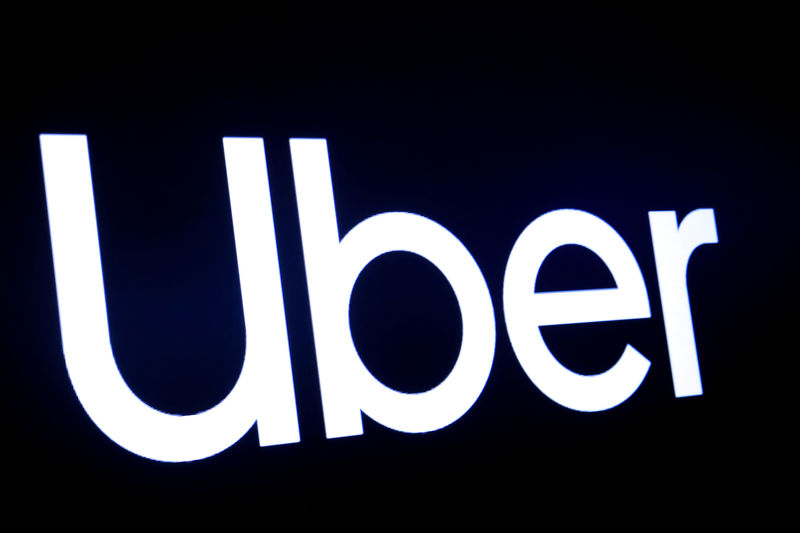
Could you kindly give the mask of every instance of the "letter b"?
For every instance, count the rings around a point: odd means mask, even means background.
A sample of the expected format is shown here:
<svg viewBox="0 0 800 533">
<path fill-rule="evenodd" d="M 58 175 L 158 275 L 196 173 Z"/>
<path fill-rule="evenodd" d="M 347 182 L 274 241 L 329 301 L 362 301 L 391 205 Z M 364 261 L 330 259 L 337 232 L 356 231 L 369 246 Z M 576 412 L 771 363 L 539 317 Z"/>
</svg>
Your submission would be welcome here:
<svg viewBox="0 0 800 533">
<path fill-rule="evenodd" d="M 340 241 L 326 143 L 325 139 L 291 139 L 290 143 L 317 356 L 326 433 L 329 438 L 363 434 L 361 415 L 362 411 L 379 423 L 398 431 L 418 433 L 437 430 L 457 420 L 471 407 L 483 390 L 492 366 L 495 343 L 495 320 L 488 288 L 477 264 L 462 243 L 444 227 L 433 221 L 416 214 L 396 212 L 379 214 L 362 221 Z M 368 262 L 390 251 L 412 252 L 426 259 L 439 268 L 452 287 L 461 310 L 463 335 L 460 352 L 455 366 L 442 383 L 424 393 L 409 394 L 391 389 L 377 380 L 363 364 L 353 344 L 348 313 L 351 293 L 359 275 Z"/>
</svg>

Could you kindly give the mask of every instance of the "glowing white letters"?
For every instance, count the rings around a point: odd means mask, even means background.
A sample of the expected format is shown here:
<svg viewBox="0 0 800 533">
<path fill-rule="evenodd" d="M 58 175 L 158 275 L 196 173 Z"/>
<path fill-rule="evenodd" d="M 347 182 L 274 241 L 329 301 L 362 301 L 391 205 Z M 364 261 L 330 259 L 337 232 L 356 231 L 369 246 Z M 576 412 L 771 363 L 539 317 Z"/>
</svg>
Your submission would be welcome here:
<svg viewBox="0 0 800 533">
<path fill-rule="evenodd" d="M 290 143 L 307 274 L 326 430 L 328 438 L 363 434 L 361 411 L 378 422 L 395 430 L 415 433 L 432 431 L 446 426 L 461 417 L 474 403 L 482 391 L 490 373 L 495 348 L 495 322 L 489 291 L 477 264 L 462 243 L 449 231 L 432 220 L 410 213 L 383 213 L 364 220 L 339 241 L 333 193 L 325 139 L 292 139 Z M 424 393 L 408 394 L 392 390 L 375 379 L 361 361 L 352 342 L 348 311 L 352 290 L 360 273 L 369 262 L 380 255 L 392 251 L 407 251 L 420 255 L 438 267 L 451 285 L 461 309 L 463 338 L 457 362 L 449 375 L 441 384 Z"/>
<path fill-rule="evenodd" d="M 547 213 L 534 220 L 522 233 L 512 249 L 506 269 L 503 293 L 507 329 L 514 350 L 526 373 L 542 392 L 561 405 L 580 411 L 598 411 L 612 408 L 625 400 L 637 390 L 651 363 L 629 344 L 617 363 L 610 369 L 598 375 L 580 375 L 562 366 L 547 348 L 538 326 L 628 319 L 649 318 L 650 312 L 645 285 L 639 267 L 628 246 L 614 229 L 597 217 L 583 211 L 560 210 Z M 568 244 L 582 245 L 597 254 L 608 265 L 618 288 L 557 292 L 533 292 L 540 266 L 556 247 Z"/>
<path fill-rule="evenodd" d="M 325 139 L 291 139 L 290 144 L 327 437 L 362 435 L 362 412 L 387 427 L 404 432 L 433 432 L 454 422 L 473 406 L 488 380 L 495 349 L 495 320 L 490 294 L 481 271 L 466 247 L 448 230 L 432 220 L 413 213 L 384 213 L 365 219 L 340 240 Z M 86 135 L 40 135 L 40 141 L 64 355 L 69 376 L 82 406 L 101 431 L 119 445 L 139 455 L 162 461 L 191 461 L 215 455 L 237 442 L 256 422 L 261 446 L 300 441 L 263 139 L 257 138 L 223 138 L 223 142 L 246 329 L 246 352 L 239 380 L 224 400 L 210 410 L 187 417 L 164 413 L 145 404 L 128 388 L 115 363 L 110 343 Z M 638 263 L 620 235 L 600 218 L 579 210 L 559 210 L 543 214 L 522 231 L 509 255 L 503 287 L 503 308 L 511 345 L 530 380 L 555 402 L 578 411 L 607 410 L 626 400 L 640 387 L 651 363 L 629 344 L 615 365 L 598 375 L 579 375 L 564 367 L 548 349 L 541 336 L 539 326 L 651 317 L 648 296 Z M 410 395 L 391 389 L 372 376 L 359 357 L 351 337 L 348 310 L 352 289 L 365 266 L 383 253 L 405 250 L 427 259 L 441 271 L 455 293 L 461 311 L 463 336 L 456 365 L 440 384 L 425 392 Z M 690 213 L 678 227 L 675 212 L 650 212 L 650 224 L 676 397 L 703 394 L 685 276 L 689 258 L 700 244 L 718 242 L 713 210 L 703 209 Z M 583 291 L 534 292 L 540 266 L 553 249 L 568 244 L 582 245 L 598 255 L 609 268 L 618 287 Z"/>
<path fill-rule="evenodd" d="M 718 242 L 713 209 L 698 209 L 688 214 L 678 228 L 676 212 L 649 212 L 652 240 L 654 249 L 660 293 L 675 394 L 678 397 L 701 395 L 702 389 L 686 280 L 686 272 L 691 254 L 700 245 Z"/>
<path fill-rule="evenodd" d="M 142 402 L 127 386 L 116 365 L 110 343 L 87 142 L 84 135 L 41 135 L 40 139 L 64 354 L 68 373 L 80 402 L 93 422 L 117 444 L 140 456 L 163 461 L 189 461 L 205 458 L 220 452 L 238 441 L 257 420 L 261 445 L 296 442 L 300 440 L 296 411 L 276 247 L 262 139 L 225 139 L 224 143 L 247 339 L 243 367 L 237 384 L 222 402 L 205 412 L 184 416 L 163 413 Z"/>
</svg>

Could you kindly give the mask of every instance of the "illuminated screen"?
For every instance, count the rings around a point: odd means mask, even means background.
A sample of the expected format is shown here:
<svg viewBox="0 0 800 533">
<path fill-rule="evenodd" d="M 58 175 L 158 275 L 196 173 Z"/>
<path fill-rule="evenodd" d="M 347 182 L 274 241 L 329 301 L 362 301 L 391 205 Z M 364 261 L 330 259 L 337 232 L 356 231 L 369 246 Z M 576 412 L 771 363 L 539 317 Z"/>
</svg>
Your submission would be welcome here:
<svg viewBox="0 0 800 533">
<path fill-rule="evenodd" d="M 779 376 L 788 375 L 793 349 L 784 342 L 794 307 L 798 119 L 788 23 L 763 14 L 674 8 L 537 7 L 525 12 L 308 5 L 300 9 L 268 8 L 262 17 L 246 13 L 161 18 L 134 14 L 129 30 L 96 24 L 88 14 L 56 13 L 1 38 L 5 50 L 24 50 L 4 67 L 9 94 L 2 123 L 2 211 L 4 227 L 2 374 L 6 503 L 12 509 L 66 513 L 80 507 L 185 522 L 254 515 L 325 521 L 335 516 L 368 528 L 406 519 L 423 528 L 430 519 L 465 525 L 474 517 L 560 517 L 570 521 L 648 513 L 645 528 L 664 517 L 717 516 L 731 508 L 756 517 L 777 487 L 769 481 L 787 446 L 778 436 L 789 421 Z"/>
</svg>

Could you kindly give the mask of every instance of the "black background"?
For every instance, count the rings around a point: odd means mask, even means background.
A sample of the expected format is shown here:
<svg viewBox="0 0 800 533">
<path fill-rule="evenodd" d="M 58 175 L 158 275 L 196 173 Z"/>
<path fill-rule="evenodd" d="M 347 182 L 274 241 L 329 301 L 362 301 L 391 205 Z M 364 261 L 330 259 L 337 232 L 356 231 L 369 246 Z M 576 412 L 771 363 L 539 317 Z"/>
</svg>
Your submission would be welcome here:
<svg viewBox="0 0 800 533">
<path fill-rule="evenodd" d="M 774 8 L 653 2 L 596 7 L 537 4 L 516 10 L 504 5 L 321 5 L 241 7 L 226 5 L 218 12 L 98 11 L 51 10 L 10 14 L 2 38 L 4 107 L 0 133 L 3 231 L 1 377 L 5 503 L 10 512 L 49 510 L 68 521 L 110 511 L 128 520 L 161 510 L 171 520 L 258 515 L 263 524 L 288 513 L 296 524 L 333 517 L 374 528 L 403 518 L 420 527 L 433 517 L 451 521 L 522 516 L 534 526 L 545 513 L 573 522 L 621 521 L 645 511 L 647 528 L 664 520 L 767 520 L 788 502 L 780 480 L 790 475 L 791 383 L 796 348 L 786 343 L 796 318 L 794 205 L 798 174 L 797 37 L 790 15 Z M 395 433 L 366 418 L 363 437 L 325 439 L 288 143 L 290 137 L 322 137 L 328 140 L 340 234 L 374 213 L 406 210 L 432 218 L 453 232 L 473 254 L 490 288 L 497 320 L 497 346 L 492 374 L 475 406 L 454 424 L 431 434 Z M 38 138 L 39 133 L 88 134 L 112 341 L 119 367 L 132 389 L 149 405 L 183 415 L 207 409 L 223 399 L 237 378 L 244 350 L 244 330 L 221 142 L 222 136 L 257 136 L 265 139 L 302 440 L 296 445 L 259 448 L 254 430 L 218 456 L 192 463 L 166 464 L 140 458 L 112 443 L 87 418 L 71 389 L 62 354 Z M 559 207 L 583 209 L 603 218 L 625 238 L 642 268 L 654 316 L 648 320 L 545 328 L 545 339 L 564 364 L 583 374 L 604 371 L 630 342 L 653 363 L 641 388 L 617 409 L 591 414 L 569 411 L 541 394 L 522 371 L 508 342 L 502 311 L 502 279 L 508 255 L 519 233 L 537 216 Z M 418 257 L 395 252 L 371 263 L 357 282 L 350 310 L 354 340 L 368 368 L 387 385 L 410 392 L 426 390 L 446 377 L 458 351 L 461 324 L 454 295 L 438 271 Z M 687 278 L 705 395 L 676 400 L 672 390 L 647 212 L 674 209 L 680 217 L 705 206 L 714 209 L 720 244 L 701 246 L 692 257 Z M 586 250 L 568 246 L 553 253 L 536 283 L 539 290 L 614 286 L 605 266 Z"/>
</svg>

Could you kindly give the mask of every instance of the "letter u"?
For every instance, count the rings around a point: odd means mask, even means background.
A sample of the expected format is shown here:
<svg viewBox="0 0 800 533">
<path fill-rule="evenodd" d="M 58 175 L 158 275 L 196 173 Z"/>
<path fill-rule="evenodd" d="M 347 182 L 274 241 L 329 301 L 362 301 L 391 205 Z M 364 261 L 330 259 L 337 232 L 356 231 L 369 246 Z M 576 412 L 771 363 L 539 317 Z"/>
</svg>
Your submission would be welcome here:
<svg viewBox="0 0 800 533">
<path fill-rule="evenodd" d="M 186 416 L 163 413 L 142 402 L 124 381 L 115 362 L 110 341 L 87 140 L 85 135 L 41 134 L 40 141 L 63 349 L 68 373 L 76 394 L 86 412 L 99 429 L 120 446 L 140 456 L 161 461 L 178 462 L 202 459 L 223 451 L 235 443 L 257 422 L 261 447 L 300 441 L 282 293 L 263 138 L 224 138 L 223 142 L 246 331 L 246 348 L 243 366 L 238 381 L 225 399 L 208 411 Z"/>
</svg>

